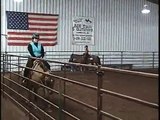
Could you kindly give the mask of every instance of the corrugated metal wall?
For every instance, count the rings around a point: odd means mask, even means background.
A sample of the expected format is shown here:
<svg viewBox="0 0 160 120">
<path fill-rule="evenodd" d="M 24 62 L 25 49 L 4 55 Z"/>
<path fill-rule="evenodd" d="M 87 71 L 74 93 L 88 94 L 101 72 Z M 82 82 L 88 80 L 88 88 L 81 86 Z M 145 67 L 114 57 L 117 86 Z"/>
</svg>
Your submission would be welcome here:
<svg viewBox="0 0 160 120">
<path fill-rule="evenodd" d="M 82 16 L 93 17 L 95 22 L 95 33 L 94 37 L 95 41 L 95 46 L 89 46 L 90 50 L 99 51 L 99 50 L 104 51 L 112 50 L 117 51 L 125 50 L 123 51 L 158 51 L 158 21 L 159 17 L 158 12 L 158 5 L 148 2 L 151 12 L 150 14 L 146 15 L 141 14 L 141 10 L 146 0 L 25 0 L 21 3 L 17 3 L 12 0 L 1 0 L 1 33 L 6 35 L 6 20 L 5 11 L 35 12 L 42 13 L 59 14 L 58 41 L 58 45 L 51 47 L 45 47 L 45 50 L 50 51 L 56 51 L 63 50 L 67 51 L 72 50 L 78 51 L 84 50 L 84 45 L 72 45 L 72 18 L 75 16 Z M 5 37 L 1 35 L 2 45 L 2 51 L 24 51 L 28 50 L 23 47 L 17 46 L 18 47 L 9 46 L 5 47 L 6 42 Z"/>
</svg>

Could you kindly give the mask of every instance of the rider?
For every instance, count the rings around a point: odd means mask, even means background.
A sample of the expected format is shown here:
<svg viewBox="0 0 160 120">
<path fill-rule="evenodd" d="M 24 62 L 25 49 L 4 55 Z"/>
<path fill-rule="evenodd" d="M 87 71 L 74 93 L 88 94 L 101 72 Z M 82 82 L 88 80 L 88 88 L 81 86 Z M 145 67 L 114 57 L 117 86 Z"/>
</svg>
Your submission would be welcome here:
<svg viewBox="0 0 160 120">
<path fill-rule="evenodd" d="M 39 34 L 38 33 L 34 33 L 32 36 L 32 43 L 31 41 L 28 45 L 28 50 L 30 54 L 31 57 L 43 58 L 44 56 L 44 49 L 43 45 L 39 42 Z M 27 67 L 31 68 L 33 66 L 33 62 L 35 59 L 28 58 L 28 60 L 26 66 Z M 29 73 L 29 69 L 25 68 L 24 72 L 24 76 L 27 77 L 28 77 Z M 47 67 L 50 71 L 50 66 L 47 61 L 42 60 L 44 61 L 43 62 Z"/>
<path fill-rule="evenodd" d="M 84 56 L 84 61 L 86 65 L 88 62 L 88 58 L 90 57 L 88 47 L 88 45 L 85 45 L 85 53 L 83 54 Z"/>
</svg>

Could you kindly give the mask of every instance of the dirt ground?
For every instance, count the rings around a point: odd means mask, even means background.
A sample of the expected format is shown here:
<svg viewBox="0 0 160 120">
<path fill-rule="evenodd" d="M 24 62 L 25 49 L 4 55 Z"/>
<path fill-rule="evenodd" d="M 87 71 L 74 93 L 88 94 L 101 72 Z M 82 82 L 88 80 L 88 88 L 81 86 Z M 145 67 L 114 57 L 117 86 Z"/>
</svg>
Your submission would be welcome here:
<svg viewBox="0 0 160 120">
<path fill-rule="evenodd" d="M 159 89 L 158 83 L 158 79 L 143 77 L 136 75 L 131 75 L 125 74 L 106 71 L 104 72 L 103 81 L 103 88 L 112 91 L 116 92 L 137 98 L 150 102 L 152 102 L 158 104 L 158 87 Z M 105 111 L 124 120 L 158 120 L 158 109 L 152 108 L 133 102 L 123 99 L 119 98 L 109 95 L 103 94 L 102 97 L 102 102 L 103 100 L 102 107 L 103 111 Z M 96 100 L 97 95 L 96 91 L 71 83 L 69 83 L 67 81 L 65 89 L 65 94 L 86 103 L 95 107 L 97 106 L 97 98 Z M 65 102 L 65 107 L 64 105 L 65 110 L 71 113 L 77 117 L 81 120 L 97 120 L 97 113 L 94 111 L 88 108 L 78 104 L 70 100 L 66 99 Z M 87 71 L 89 72 L 67 72 L 66 74 L 66 78 L 85 83 L 90 85 L 97 86 L 97 77 L 96 72 L 92 71 Z M 64 120 L 73 120 L 72 118 L 65 115 L 60 116 L 59 112 L 54 108 L 50 115 L 53 115 L 57 120 L 60 117 Z M 60 104 L 59 97 L 58 95 L 54 94 L 53 94 L 50 99 L 53 103 L 58 104 Z M 60 79 L 55 79 L 55 87 L 54 87 L 57 91 L 60 87 L 59 86 Z M 156 70 L 139 70 L 142 71 L 152 73 L 158 73 L 158 72 L 157 68 Z M 53 73 L 60 76 L 64 76 L 63 72 L 55 72 Z M 103 120 L 113 120 L 104 116 L 103 116 Z M 17 80 L 18 79 L 14 76 L 11 77 L 15 80 Z M 9 120 L 14 120 L 12 119 L 7 119 Z"/>
</svg>

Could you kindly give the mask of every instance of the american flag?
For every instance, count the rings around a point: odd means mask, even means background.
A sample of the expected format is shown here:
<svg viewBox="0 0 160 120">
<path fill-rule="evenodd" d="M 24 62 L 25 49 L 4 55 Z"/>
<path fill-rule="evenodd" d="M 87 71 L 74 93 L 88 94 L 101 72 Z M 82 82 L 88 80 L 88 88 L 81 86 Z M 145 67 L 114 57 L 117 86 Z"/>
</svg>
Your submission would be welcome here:
<svg viewBox="0 0 160 120">
<path fill-rule="evenodd" d="M 40 36 L 40 40 L 39 38 L 40 43 L 44 45 L 45 46 L 53 46 L 57 44 L 57 37 L 58 19 L 58 15 L 48 14 L 30 13 L 22 12 L 6 11 L 7 17 L 7 29 L 8 41 L 8 45 L 15 46 L 25 46 L 29 44 L 27 43 L 30 43 L 32 39 L 32 34 L 34 33 L 38 33 Z"/>
</svg>

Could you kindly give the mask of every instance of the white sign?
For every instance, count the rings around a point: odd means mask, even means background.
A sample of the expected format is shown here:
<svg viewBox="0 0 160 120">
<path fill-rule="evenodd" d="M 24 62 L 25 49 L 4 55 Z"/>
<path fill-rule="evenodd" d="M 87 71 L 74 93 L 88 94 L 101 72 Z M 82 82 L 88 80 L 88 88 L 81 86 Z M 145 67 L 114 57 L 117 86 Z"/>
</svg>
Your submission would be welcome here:
<svg viewBox="0 0 160 120">
<path fill-rule="evenodd" d="M 73 44 L 81 44 L 94 45 L 94 19 L 89 17 L 74 17 L 73 20 L 73 25 L 72 29 L 73 33 Z"/>
</svg>

